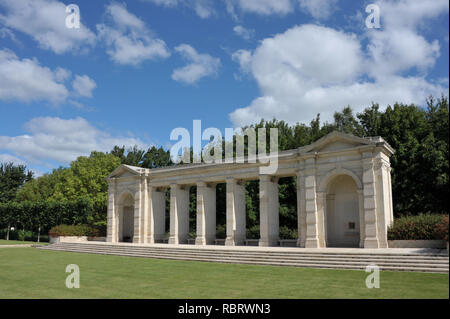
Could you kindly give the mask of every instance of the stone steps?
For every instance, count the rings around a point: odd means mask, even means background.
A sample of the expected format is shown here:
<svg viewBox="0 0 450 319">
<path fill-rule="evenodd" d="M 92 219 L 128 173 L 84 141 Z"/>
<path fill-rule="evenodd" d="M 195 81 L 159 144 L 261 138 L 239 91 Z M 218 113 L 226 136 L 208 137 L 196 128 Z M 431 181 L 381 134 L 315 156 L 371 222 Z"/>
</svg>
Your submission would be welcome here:
<svg viewBox="0 0 450 319">
<path fill-rule="evenodd" d="M 371 255 L 363 256 L 354 254 L 354 255 L 342 255 L 313 254 L 301 253 L 301 256 L 297 253 L 292 254 L 251 252 L 227 251 L 208 250 L 182 249 L 172 249 L 141 247 L 133 247 L 133 253 L 148 253 L 178 256 L 182 255 L 185 256 L 218 256 L 226 258 L 230 257 L 243 258 L 243 259 L 248 258 L 269 259 L 274 258 L 292 261 L 318 260 L 331 261 L 341 261 L 344 259 L 347 261 L 361 260 L 361 257 L 365 262 L 392 261 L 396 261 L 401 260 L 402 263 L 413 263 L 415 264 L 422 261 L 432 261 L 436 264 L 448 265 L 448 259 L 444 257 L 414 256 L 381 256 Z M 129 247 L 123 246 L 114 246 L 114 250 L 118 252 L 129 252 Z M 87 251 L 95 251 L 99 249 L 102 250 L 103 246 L 96 246 L 90 245 L 83 248 Z M 73 246 L 77 250 L 77 244 L 73 245 L 69 244 L 64 244 L 64 249 L 69 249 Z"/>
<path fill-rule="evenodd" d="M 365 269 L 368 264 L 376 264 L 383 270 L 428 272 L 449 273 L 449 262 L 448 255 L 412 254 L 355 253 L 325 253 L 321 252 L 315 253 L 298 251 L 298 252 L 287 251 L 281 252 L 246 250 L 227 250 L 215 249 L 186 248 L 142 246 L 128 245 L 68 243 L 59 243 L 42 247 L 37 247 L 38 249 L 85 253 L 165 259 L 202 261 L 213 262 L 263 265 L 342 269 Z"/>
</svg>

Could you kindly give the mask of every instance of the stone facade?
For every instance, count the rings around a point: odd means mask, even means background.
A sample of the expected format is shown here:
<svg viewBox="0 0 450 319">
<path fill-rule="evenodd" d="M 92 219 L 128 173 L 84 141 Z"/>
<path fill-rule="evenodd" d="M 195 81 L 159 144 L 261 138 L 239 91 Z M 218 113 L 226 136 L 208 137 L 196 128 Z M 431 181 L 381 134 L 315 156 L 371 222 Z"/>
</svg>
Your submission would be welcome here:
<svg viewBox="0 0 450 319">
<path fill-rule="evenodd" d="M 196 245 L 209 245 L 215 243 L 216 225 L 216 184 L 226 183 L 226 245 L 244 245 L 246 228 L 245 195 L 245 181 L 260 180 L 260 246 L 279 246 L 279 223 L 278 178 L 292 176 L 297 179 L 298 228 L 299 238 L 297 242 L 298 247 L 317 248 L 339 246 L 374 248 L 388 248 L 387 228 L 393 221 L 393 211 L 389 157 L 395 152 L 381 137 L 361 138 L 337 132 L 333 132 L 310 145 L 278 153 L 278 169 L 274 175 L 260 174 L 261 169 L 268 162 L 193 164 L 154 169 L 147 169 L 122 165 L 107 177 L 109 188 L 107 242 L 131 241 L 138 243 L 161 243 L 165 237 L 166 190 L 170 189 L 170 234 L 168 242 L 172 244 L 187 244 L 189 234 L 189 186 L 197 186 L 197 214 Z"/>
</svg>

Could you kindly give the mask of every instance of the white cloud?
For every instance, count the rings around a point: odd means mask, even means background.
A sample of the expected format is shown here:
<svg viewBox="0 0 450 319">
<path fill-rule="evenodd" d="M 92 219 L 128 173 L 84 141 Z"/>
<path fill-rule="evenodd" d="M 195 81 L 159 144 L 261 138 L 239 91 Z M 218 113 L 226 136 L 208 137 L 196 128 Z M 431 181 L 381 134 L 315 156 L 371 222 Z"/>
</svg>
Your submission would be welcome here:
<svg viewBox="0 0 450 319">
<path fill-rule="evenodd" d="M 212 16 L 215 12 L 213 5 L 213 0 L 143 0 L 146 2 L 150 2 L 154 4 L 166 7 L 173 8 L 182 5 L 186 6 L 194 10 L 200 18 L 208 18 Z"/>
<path fill-rule="evenodd" d="M 65 10 L 66 7 L 64 3 L 54 0 L 1 0 L 0 7 L 5 10 L 5 14 L 0 14 L 0 22 L 9 28 L 25 33 L 39 43 L 40 47 L 50 50 L 58 54 L 64 53 L 70 51 L 78 51 L 83 48 L 87 48 L 95 44 L 96 36 L 86 26 L 81 23 L 80 28 L 74 28 L 70 29 L 66 27 L 65 22 L 67 14 Z"/>
<path fill-rule="evenodd" d="M 184 59 L 190 63 L 182 68 L 175 69 L 172 74 L 172 79 L 181 82 L 188 84 L 194 84 L 204 77 L 217 75 L 219 69 L 221 64 L 219 58 L 215 58 L 207 54 L 199 54 L 192 46 L 185 44 L 181 44 L 175 48 L 175 51 L 182 55 Z"/>
<path fill-rule="evenodd" d="M 249 73 L 251 70 L 252 54 L 250 51 L 242 49 L 237 51 L 232 54 L 232 60 L 238 63 L 239 63 L 241 72 L 245 73 Z"/>
<path fill-rule="evenodd" d="M 370 42 L 368 46 L 368 52 L 371 58 L 371 74 L 376 77 L 386 75 L 394 74 L 414 68 L 416 68 L 423 72 L 433 66 L 440 53 L 440 47 L 439 43 L 436 39 L 430 43 L 423 37 L 411 30 L 404 28 L 391 30 L 382 32 L 371 32 L 369 36 Z"/>
<path fill-rule="evenodd" d="M 367 29 L 366 35 L 369 39 L 368 52 L 371 59 L 371 75 L 375 77 L 390 75 L 416 68 L 422 73 L 426 72 L 429 68 L 433 66 L 440 53 L 440 46 L 438 40 L 434 40 L 429 42 L 421 35 L 419 31 L 427 19 L 433 18 L 449 11 L 449 2 L 444 0 L 438 0 L 430 2 L 426 2 L 410 0 L 395 1 L 387 1 L 383 0 L 375 3 L 380 7 L 382 14 L 381 25 L 382 23 L 382 30 Z"/>
<path fill-rule="evenodd" d="M 285 15 L 294 11 L 292 0 L 225 0 L 229 13 L 235 16 L 237 10 L 246 13 L 254 13 L 262 15 L 270 15 L 274 14 L 281 15 Z"/>
<path fill-rule="evenodd" d="M 85 75 L 82 76 L 76 75 L 72 83 L 72 86 L 76 94 L 85 97 L 92 97 L 92 92 L 96 87 L 97 86 L 94 80 L 92 80 L 89 76 Z"/>
<path fill-rule="evenodd" d="M 336 7 L 337 0 L 299 0 L 300 8 L 304 11 L 308 13 L 316 19 L 326 19 L 332 14 Z"/>
<path fill-rule="evenodd" d="M 234 27 L 233 30 L 235 33 L 236 34 L 246 40 L 248 40 L 253 36 L 254 32 L 254 30 L 252 29 L 247 29 L 244 27 L 240 25 L 238 25 Z"/>
<path fill-rule="evenodd" d="M 369 41 L 366 48 L 361 48 L 361 40 L 354 35 L 324 27 L 311 25 L 304 25 L 291 28 L 285 32 L 263 40 L 253 53 L 243 50 L 238 51 L 231 57 L 240 64 L 241 70 L 249 70 L 260 88 L 261 96 L 253 100 L 248 106 L 237 109 L 230 114 L 230 118 L 236 127 L 252 123 L 262 118 L 269 119 L 274 117 L 291 123 L 300 122 L 308 123 L 319 112 L 323 120 L 332 120 L 333 112 L 350 104 L 355 111 L 359 111 L 377 101 L 382 106 L 398 102 L 422 104 L 430 93 L 436 96 L 449 91 L 445 82 L 431 82 L 426 79 L 426 71 L 433 66 L 439 52 L 439 46 L 436 41 L 428 42 L 411 28 L 403 28 L 393 31 L 387 24 L 384 30 L 372 30 L 366 35 Z M 393 36 L 393 42 L 389 40 L 387 36 Z M 405 71 L 409 72 L 407 77 Z"/>
<path fill-rule="evenodd" d="M 54 104 L 58 104 L 64 102 L 69 95 L 69 91 L 61 81 L 65 72 L 60 68 L 54 71 L 41 65 L 36 59 L 19 59 L 11 50 L 0 50 L 0 99 L 5 101 L 16 100 L 24 102 L 39 101 L 48 101 Z"/>
<path fill-rule="evenodd" d="M 15 53 L 8 49 L 0 50 L 0 100 L 7 101 L 19 101 L 28 103 L 38 101 L 45 101 L 57 105 L 67 102 L 69 97 L 73 94 L 76 98 L 80 96 L 87 97 L 92 97 L 92 90 L 96 87 L 96 83 L 86 75 L 80 76 L 76 74 L 72 84 L 74 91 L 70 92 L 65 84 L 72 76 L 72 72 L 62 67 L 58 67 L 53 70 L 40 64 L 36 58 L 29 59 L 27 58 L 20 59 Z M 68 101 L 72 103 L 78 103 L 75 101 Z"/>
<path fill-rule="evenodd" d="M 92 150 L 102 151 L 110 151 L 114 145 L 120 145 L 131 146 L 136 145 L 145 149 L 147 145 L 139 139 L 131 137 L 115 137 L 104 131 L 99 130 L 83 118 L 79 117 L 72 119 L 64 119 L 56 117 L 39 117 L 31 120 L 24 125 L 25 130 L 30 133 L 18 136 L 0 136 L 0 150 L 6 150 L 16 156 L 21 157 L 32 163 L 48 165 L 49 161 L 53 161 L 63 164 L 67 164 L 74 160 L 79 156 L 89 155 Z"/>
<path fill-rule="evenodd" d="M 63 82 L 69 79 L 71 76 L 72 75 L 70 70 L 64 69 L 66 68 L 57 67 L 54 72 L 55 77 L 56 81 L 61 82 Z"/>
<path fill-rule="evenodd" d="M 401 27 L 404 28 L 414 29 L 424 25 L 424 21 L 427 19 L 433 18 L 441 14 L 448 13 L 449 9 L 449 2 L 445 0 L 424 1 L 408 0 L 395 1 L 389 0 L 381 0 L 374 2 L 379 6 L 382 13 L 381 20 L 382 27 L 393 29 Z"/>
<path fill-rule="evenodd" d="M 137 65 L 146 60 L 151 60 L 159 58 L 168 58 L 170 54 L 164 41 L 153 36 L 143 21 L 128 11 L 125 6 L 115 3 L 111 3 L 106 10 L 106 14 L 111 23 L 109 24 L 98 24 L 97 27 L 99 38 L 103 39 L 107 46 L 107 53 L 114 62 L 121 64 Z"/>
</svg>

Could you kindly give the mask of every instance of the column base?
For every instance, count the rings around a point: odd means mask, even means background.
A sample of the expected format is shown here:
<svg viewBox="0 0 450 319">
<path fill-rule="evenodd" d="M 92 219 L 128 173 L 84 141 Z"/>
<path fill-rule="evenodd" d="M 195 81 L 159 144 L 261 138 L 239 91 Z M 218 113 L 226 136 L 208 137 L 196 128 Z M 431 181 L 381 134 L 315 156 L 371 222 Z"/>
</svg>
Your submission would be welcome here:
<svg viewBox="0 0 450 319">
<path fill-rule="evenodd" d="M 378 238 L 366 238 L 364 242 L 364 248 L 381 248 L 379 247 L 379 243 L 377 239 Z"/>
<path fill-rule="evenodd" d="M 318 239 L 316 238 L 314 239 L 306 239 L 305 246 L 305 248 L 320 248 Z"/>
<path fill-rule="evenodd" d="M 206 245 L 206 239 L 203 237 L 197 237 L 195 240 L 195 245 Z"/>
<path fill-rule="evenodd" d="M 140 237 L 138 236 L 134 236 L 133 239 L 133 241 L 131 242 L 136 243 L 140 243 Z"/>
<path fill-rule="evenodd" d="M 279 240 L 277 238 L 273 238 L 271 239 L 260 239 L 258 243 L 258 246 L 263 247 L 274 247 L 279 245 Z"/>
<path fill-rule="evenodd" d="M 300 239 L 298 239 L 296 245 L 296 246 L 301 248 L 305 248 L 305 242 Z"/>
<path fill-rule="evenodd" d="M 238 246 L 245 245 L 245 239 L 228 238 L 226 238 L 225 242 L 225 246 Z"/>
<path fill-rule="evenodd" d="M 169 244 L 177 245 L 179 244 L 178 239 L 179 238 L 174 237 L 170 237 L 168 243 Z"/>
</svg>

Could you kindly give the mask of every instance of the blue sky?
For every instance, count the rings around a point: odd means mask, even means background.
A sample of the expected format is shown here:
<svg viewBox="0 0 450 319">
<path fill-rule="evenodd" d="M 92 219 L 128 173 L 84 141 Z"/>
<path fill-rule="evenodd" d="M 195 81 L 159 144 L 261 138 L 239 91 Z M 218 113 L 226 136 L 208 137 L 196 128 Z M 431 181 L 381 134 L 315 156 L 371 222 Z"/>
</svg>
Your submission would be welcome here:
<svg viewBox="0 0 450 319">
<path fill-rule="evenodd" d="M 434 0 L 430 1 L 256 0 L 185 0 L 83 1 L 62 2 L 55 0 L 0 0 L 0 161 L 10 160 L 24 164 L 41 174 L 61 165 L 66 166 L 79 155 L 88 155 L 91 150 L 109 151 L 114 145 L 169 146 L 171 129 L 182 126 L 192 131 L 192 120 L 201 119 L 203 128 L 216 127 L 223 131 L 227 127 L 235 127 L 274 117 L 291 122 L 309 122 L 318 112 L 326 120 L 332 120 L 332 113 L 349 104 L 356 111 L 360 111 L 375 101 L 383 107 L 396 101 L 423 105 L 427 95 L 448 95 L 449 61 L 449 1 Z M 69 29 L 65 24 L 65 6 L 71 3 L 78 5 L 81 15 L 81 27 Z M 365 25 L 367 5 L 373 3 L 380 8 L 381 28 L 369 30 Z"/>
</svg>

